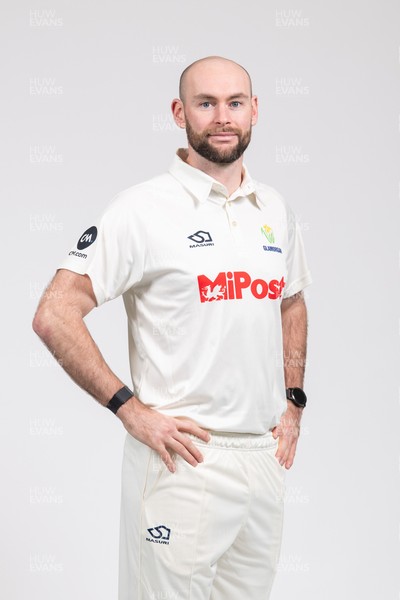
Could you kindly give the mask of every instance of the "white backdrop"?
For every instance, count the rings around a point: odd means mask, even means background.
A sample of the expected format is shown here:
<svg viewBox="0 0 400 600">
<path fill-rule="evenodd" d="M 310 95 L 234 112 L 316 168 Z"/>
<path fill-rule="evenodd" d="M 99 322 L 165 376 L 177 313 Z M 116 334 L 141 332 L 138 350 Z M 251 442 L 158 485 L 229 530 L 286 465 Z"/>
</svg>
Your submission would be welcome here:
<svg viewBox="0 0 400 600">
<path fill-rule="evenodd" d="M 31 330 L 31 322 L 39 297 L 65 253 L 118 191 L 166 170 L 185 135 L 173 126 L 169 108 L 183 68 L 199 57 L 216 53 L 237 60 L 250 71 L 260 102 L 260 118 L 245 160 L 255 178 L 273 186 L 286 196 L 300 219 L 314 283 L 306 293 L 310 319 L 309 357 L 306 384 L 309 400 L 296 462 L 287 477 L 286 511 L 283 550 L 272 599 L 399 599 L 399 267 L 399 29 L 400 7 L 395 0 L 315 2 L 301 0 L 295 3 L 219 0 L 208 3 L 150 0 L 144 4 L 128 0 L 50 2 L 10 4 L 3 11 L 2 142 L 1 147 L 3 227 L 3 358 L 1 430 L 1 596 L 7 600 L 93 598 L 104 600 L 116 599 L 117 577 L 120 469 L 124 431 L 119 421 L 71 382 Z M 86 321 L 112 368 L 129 384 L 126 330 L 122 303 L 119 299 L 93 312 Z"/>
</svg>

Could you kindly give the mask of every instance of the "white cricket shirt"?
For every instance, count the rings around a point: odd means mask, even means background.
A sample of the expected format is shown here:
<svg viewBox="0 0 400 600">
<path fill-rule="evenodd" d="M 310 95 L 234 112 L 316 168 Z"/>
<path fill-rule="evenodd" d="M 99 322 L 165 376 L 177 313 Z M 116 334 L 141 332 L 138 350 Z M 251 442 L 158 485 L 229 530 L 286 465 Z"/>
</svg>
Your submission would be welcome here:
<svg viewBox="0 0 400 600">
<path fill-rule="evenodd" d="M 306 261 L 300 229 L 292 212 L 280 195 L 273 188 L 253 181 L 245 167 L 241 185 L 230 197 L 224 185 L 184 162 L 185 150 L 179 149 L 169 172 L 123 191 L 117 195 L 96 224 L 85 231 L 60 267 L 90 276 L 98 306 L 122 294 L 128 318 L 130 365 L 135 394 L 143 403 L 171 416 L 186 416 L 196 421 L 200 426 L 217 431 L 261 434 L 275 426 L 286 408 L 280 305 L 282 298 L 294 295 L 312 282 Z"/>
</svg>

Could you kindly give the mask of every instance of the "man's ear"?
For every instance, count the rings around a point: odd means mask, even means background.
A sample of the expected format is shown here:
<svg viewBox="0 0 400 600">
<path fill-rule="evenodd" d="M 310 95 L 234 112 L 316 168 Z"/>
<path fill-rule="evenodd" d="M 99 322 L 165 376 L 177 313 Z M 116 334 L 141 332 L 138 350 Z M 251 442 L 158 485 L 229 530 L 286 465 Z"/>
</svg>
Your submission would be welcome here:
<svg viewBox="0 0 400 600">
<path fill-rule="evenodd" d="M 185 120 L 184 109 L 182 100 L 176 98 L 172 101 L 171 106 L 171 108 L 174 119 L 177 126 L 181 128 L 185 128 L 186 125 Z"/>
<path fill-rule="evenodd" d="M 256 96 L 252 96 L 251 100 L 252 108 L 252 118 L 251 123 L 252 125 L 256 125 L 258 118 L 258 97 Z"/>
</svg>

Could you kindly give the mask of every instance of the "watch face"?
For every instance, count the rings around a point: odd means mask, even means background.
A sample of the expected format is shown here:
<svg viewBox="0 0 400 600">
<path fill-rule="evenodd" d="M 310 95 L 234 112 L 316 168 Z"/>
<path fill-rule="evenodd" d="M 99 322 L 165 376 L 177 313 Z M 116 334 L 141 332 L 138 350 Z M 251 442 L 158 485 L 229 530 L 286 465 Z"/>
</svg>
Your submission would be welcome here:
<svg viewBox="0 0 400 600">
<path fill-rule="evenodd" d="M 288 388 L 287 392 L 287 398 L 291 400 L 296 406 L 300 407 L 304 407 L 306 406 L 307 398 L 305 392 L 300 388 Z"/>
</svg>

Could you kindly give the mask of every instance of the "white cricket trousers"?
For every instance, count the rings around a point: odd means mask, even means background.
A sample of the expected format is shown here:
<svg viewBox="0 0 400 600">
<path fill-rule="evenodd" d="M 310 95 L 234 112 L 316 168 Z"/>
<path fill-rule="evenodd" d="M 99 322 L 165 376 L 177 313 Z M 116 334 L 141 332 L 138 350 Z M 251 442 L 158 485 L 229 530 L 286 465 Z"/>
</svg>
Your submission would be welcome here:
<svg viewBox="0 0 400 600">
<path fill-rule="evenodd" d="M 275 457 L 277 443 L 270 432 L 264 435 L 231 434 L 210 432 L 211 440 L 206 443 L 191 435 L 204 457 L 204 462 L 194 467 L 175 454 L 176 472 L 170 473 L 155 451 L 127 434 L 123 459 L 120 548 L 119 600 L 268 600 L 277 567 L 281 543 L 283 516 L 284 470 Z"/>
</svg>

